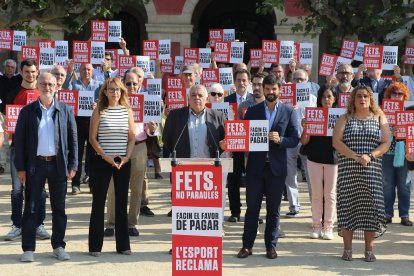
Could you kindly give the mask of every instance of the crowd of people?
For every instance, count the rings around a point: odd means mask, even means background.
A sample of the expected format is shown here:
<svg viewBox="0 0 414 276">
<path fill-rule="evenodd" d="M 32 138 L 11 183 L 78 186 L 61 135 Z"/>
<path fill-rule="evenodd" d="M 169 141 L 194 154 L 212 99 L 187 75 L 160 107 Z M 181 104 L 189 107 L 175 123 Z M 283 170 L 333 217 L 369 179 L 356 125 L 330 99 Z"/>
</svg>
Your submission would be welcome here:
<svg viewBox="0 0 414 276">
<path fill-rule="evenodd" d="M 155 216 L 148 206 L 148 193 L 147 160 L 153 160 L 156 179 L 161 178 L 158 157 L 171 157 L 173 149 L 177 158 L 215 158 L 219 149 L 221 155 L 225 149 L 224 114 L 205 105 L 222 102 L 237 103 L 238 109 L 231 115 L 236 119 L 269 121 L 269 150 L 265 152 L 236 152 L 229 154 L 233 160 L 233 172 L 226 177 L 230 214 L 226 222 L 235 223 L 242 221 L 241 185 L 246 184 L 246 208 L 241 248 L 236 257 L 245 258 L 252 254 L 258 226 L 263 220 L 259 215 L 263 198 L 266 198 L 265 236 L 266 258 L 277 259 L 276 245 L 284 235 L 280 225 L 280 208 L 283 192 L 287 195 L 290 211 L 283 216 L 290 218 L 299 216 L 301 206 L 299 200 L 297 171 L 303 171 L 307 183 L 312 212 L 310 238 L 331 240 L 334 236 L 333 230 L 337 222 L 338 235 L 343 237 L 344 248 L 342 259 L 352 261 L 352 239 L 365 239 L 365 262 L 376 261 L 373 249 L 374 239 L 382 235 L 394 216 L 394 205 L 397 194 L 399 215 L 402 225 L 412 226 L 409 216 L 411 184 L 414 168 L 414 155 L 407 155 L 401 167 L 395 165 L 397 144 L 405 142 L 396 139 L 380 106 L 383 99 L 408 100 L 413 97 L 408 88 L 401 82 L 401 69 L 396 65 L 394 72 L 397 82 L 384 80 L 380 69 L 367 70 L 361 63 L 355 75 L 351 64 L 343 64 L 321 85 L 310 81 L 311 64 L 299 64 L 293 59 L 289 65 L 272 64 L 268 70 L 261 61 L 258 70 L 243 63 L 233 65 L 234 86 L 228 92 L 218 83 L 206 87 L 198 83 L 203 69 L 197 64 L 182 66 L 180 75 L 187 90 L 188 106 L 173 110 L 164 104 L 162 122 L 135 123 L 128 98 L 129 94 L 145 93 L 143 69 L 136 67 L 131 68 L 122 77 L 112 65 L 114 56 L 106 51 L 103 66 L 96 68 L 91 64 L 82 64 L 77 74 L 72 60 L 68 60 L 66 68 L 56 65 L 46 72 L 39 72 L 36 62 L 32 60 L 21 61 L 19 71 L 16 62 L 10 58 L 4 61 L 4 73 L 0 78 L 2 123 L 0 130 L 0 145 L 4 143 L 4 113 L 7 104 L 24 105 L 19 116 L 14 134 L 8 134 L 10 155 L 12 227 L 4 238 L 11 241 L 22 236 L 23 262 L 33 262 L 37 239 L 51 239 L 54 256 L 60 260 L 68 260 L 64 239 L 66 227 L 65 200 L 67 189 L 67 180 L 71 180 L 73 197 L 81 193 L 80 182 L 88 182 L 92 199 L 89 233 L 89 254 L 99 258 L 105 236 L 115 236 L 117 253 L 131 255 L 130 236 L 139 236 L 138 225 L 139 215 Z M 308 136 L 304 130 L 308 124 L 303 107 L 286 105 L 280 99 L 282 85 L 288 83 L 311 83 L 311 92 L 317 99 L 317 107 L 337 108 L 340 93 L 350 93 L 346 113 L 337 120 L 332 137 Z M 92 117 L 74 116 L 73 110 L 57 100 L 56 92 L 63 89 L 95 91 Z M 50 197 L 52 213 L 52 235 L 44 228 L 46 196 Z M 167 78 L 160 71 L 160 64 L 156 62 L 156 75 L 148 74 L 148 78 Z M 120 46 L 127 55 L 126 43 L 122 38 Z M 212 69 L 225 66 L 212 60 Z M 27 105 L 29 96 L 36 99 Z M 49 193 L 44 189 L 47 180 Z"/>
</svg>

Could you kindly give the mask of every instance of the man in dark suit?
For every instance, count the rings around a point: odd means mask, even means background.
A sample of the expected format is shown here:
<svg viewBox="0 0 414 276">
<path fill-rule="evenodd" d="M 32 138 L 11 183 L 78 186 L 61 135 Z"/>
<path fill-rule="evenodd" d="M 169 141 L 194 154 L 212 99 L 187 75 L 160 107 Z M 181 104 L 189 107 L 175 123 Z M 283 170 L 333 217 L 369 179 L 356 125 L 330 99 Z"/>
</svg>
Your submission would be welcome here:
<svg viewBox="0 0 414 276">
<path fill-rule="evenodd" d="M 243 238 L 243 246 L 236 257 L 241 258 L 246 258 L 252 254 L 252 248 L 257 234 L 258 220 L 263 196 L 266 196 L 266 226 L 264 235 L 267 259 L 277 259 L 276 246 L 279 234 L 279 223 L 281 198 L 287 173 L 287 156 L 286 149 L 295 147 L 299 144 L 298 123 L 294 109 L 284 104 L 278 100 L 280 93 L 280 84 L 275 76 L 269 75 L 264 78 L 263 84 L 265 99 L 264 103 L 261 103 L 249 108 L 246 113 L 244 119 L 249 120 L 268 120 L 270 129 L 269 136 L 269 151 L 265 152 L 249 152 L 246 169 L 247 179 L 246 195 L 247 201 L 247 208 L 245 218 Z"/>
<path fill-rule="evenodd" d="M 382 73 L 382 69 L 375 69 L 367 70 L 365 65 L 364 64 L 360 64 L 358 68 L 358 70 L 354 78 L 351 83 L 352 87 L 356 87 L 358 85 L 364 85 L 370 87 L 374 93 L 378 93 L 378 103 L 381 107 L 382 101 L 384 94 L 385 91 L 392 82 L 391 80 L 386 80 L 382 78 L 381 77 Z M 367 71 L 367 77 L 365 77 L 361 78 L 362 75 L 364 71 Z"/>
<path fill-rule="evenodd" d="M 205 105 L 207 98 L 207 91 L 205 87 L 201 85 L 195 85 L 190 89 L 189 100 L 189 107 L 185 107 L 170 111 L 165 123 L 162 139 L 165 147 L 171 152 L 176 151 L 176 158 L 212 158 L 216 157 L 217 150 L 220 150 L 220 146 L 223 142 L 219 143 L 224 139 L 224 114 L 219 111 L 206 108 Z"/>
<path fill-rule="evenodd" d="M 240 186 L 242 173 L 245 171 L 244 160 L 244 152 L 235 152 L 232 154 L 233 162 L 233 173 L 229 173 L 227 180 L 228 180 L 228 193 L 231 215 L 228 219 L 229 222 L 236 222 L 240 221 L 241 206 L 242 206 L 240 198 Z M 244 69 L 237 69 L 234 75 L 234 83 L 236 87 L 236 92 L 224 98 L 224 102 L 235 103 L 240 104 L 246 101 L 254 101 L 254 98 L 252 94 L 247 92 L 250 86 L 250 74 L 248 70 Z"/>
<path fill-rule="evenodd" d="M 56 83 L 56 79 L 51 73 L 44 73 L 39 76 L 37 87 L 39 94 L 39 99 L 23 108 L 20 113 L 16 126 L 14 141 L 15 145 L 15 156 L 14 163 L 19 177 L 25 188 L 25 203 L 22 221 L 22 248 L 24 252 L 20 260 L 24 262 L 30 262 L 34 261 L 33 253 L 36 246 L 35 242 L 38 211 L 42 193 L 46 180 L 48 181 L 52 214 L 52 227 L 53 231 L 51 241 L 54 256 L 60 260 L 67 260 L 71 257 L 64 251 L 65 245 L 64 239 L 67 221 L 67 217 L 65 213 L 65 198 L 67 190 L 67 178 L 71 179 L 75 175 L 78 163 L 77 140 L 77 129 L 73 109 L 64 104 L 59 102 L 54 98 Z"/>
</svg>

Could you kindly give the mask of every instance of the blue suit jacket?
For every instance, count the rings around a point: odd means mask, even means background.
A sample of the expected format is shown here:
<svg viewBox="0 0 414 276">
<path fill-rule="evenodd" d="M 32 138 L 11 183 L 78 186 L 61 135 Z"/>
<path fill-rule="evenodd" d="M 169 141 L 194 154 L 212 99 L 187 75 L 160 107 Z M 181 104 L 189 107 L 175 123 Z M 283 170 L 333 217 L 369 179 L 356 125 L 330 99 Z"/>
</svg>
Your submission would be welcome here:
<svg viewBox="0 0 414 276">
<path fill-rule="evenodd" d="M 224 98 L 224 102 L 235 103 L 237 103 L 237 98 L 236 93 L 233 93 L 228 96 Z M 253 94 L 247 92 L 246 99 L 246 101 L 253 100 Z"/>
<path fill-rule="evenodd" d="M 35 168 L 37 157 L 37 146 L 43 141 L 38 141 L 38 128 L 42 115 L 41 108 L 38 100 L 24 107 L 20 112 L 16 126 L 14 138 L 15 146 L 15 159 L 14 161 L 17 171 L 26 171 L 28 177 L 35 174 Z M 58 102 L 55 98 L 55 111 L 53 116 L 55 131 L 55 144 L 57 152 L 56 157 L 57 166 L 59 175 L 67 176 L 70 170 L 77 170 L 78 160 L 77 129 L 74 114 L 72 108 L 63 103 Z"/>
<path fill-rule="evenodd" d="M 296 113 L 292 107 L 285 105 L 279 101 L 277 113 L 273 125 L 269 126 L 271 131 L 275 131 L 278 132 L 281 139 L 281 143 L 277 144 L 272 141 L 269 141 L 269 157 L 270 165 L 273 175 L 280 176 L 287 176 L 287 156 L 286 149 L 295 147 L 299 144 L 298 123 Z M 262 174 L 265 165 L 267 152 L 249 152 L 246 170 L 247 174 Z M 244 119 L 247 120 L 266 120 L 265 107 L 265 101 L 249 108 L 246 113 Z"/>
</svg>

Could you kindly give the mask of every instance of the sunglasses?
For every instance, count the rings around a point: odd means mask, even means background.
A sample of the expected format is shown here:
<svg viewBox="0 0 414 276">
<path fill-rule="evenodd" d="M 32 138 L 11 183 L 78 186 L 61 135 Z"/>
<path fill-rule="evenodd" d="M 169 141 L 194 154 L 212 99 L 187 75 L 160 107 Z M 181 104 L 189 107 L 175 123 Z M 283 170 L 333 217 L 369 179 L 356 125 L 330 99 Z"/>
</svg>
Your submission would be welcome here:
<svg viewBox="0 0 414 276">
<path fill-rule="evenodd" d="M 139 83 L 132 82 L 128 82 L 127 81 L 126 86 L 133 86 L 131 85 L 137 86 L 138 84 Z"/>
<path fill-rule="evenodd" d="M 213 97 L 217 96 L 221 97 L 225 94 L 222 93 L 216 92 L 210 92 L 210 93 Z"/>
</svg>

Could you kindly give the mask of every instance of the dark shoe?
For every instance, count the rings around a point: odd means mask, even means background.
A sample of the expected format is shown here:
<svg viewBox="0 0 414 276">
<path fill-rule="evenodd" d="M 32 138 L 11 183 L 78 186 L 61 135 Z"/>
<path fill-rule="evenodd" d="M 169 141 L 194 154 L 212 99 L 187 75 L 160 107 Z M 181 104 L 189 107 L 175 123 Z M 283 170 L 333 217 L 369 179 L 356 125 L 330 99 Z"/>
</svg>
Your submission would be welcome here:
<svg viewBox="0 0 414 276">
<path fill-rule="evenodd" d="M 82 184 L 86 184 L 89 183 L 89 176 L 87 175 L 85 175 L 81 181 Z"/>
<path fill-rule="evenodd" d="M 258 218 L 258 222 L 259 224 L 263 224 L 263 222 L 264 222 L 262 218 Z"/>
<path fill-rule="evenodd" d="M 170 255 L 172 255 L 172 249 L 170 249 L 169 252 Z"/>
<path fill-rule="evenodd" d="M 172 210 L 170 210 L 167 215 L 168 217 L 172 217 Z"/>
<path fill-rule="evenodd" d="M 246 258 L 250 255 L 252 255 L 252 249 L 250 248 L 241 248 L 237 255 L 237 258 Z"/>
<path fill-rule="evenodd" d="M 4 167 L 0 166 L 0 174 L 3 174 L 5 171 Z"/>
<path fill-rule="evenodd" d="M 266 249 L 266 257 L 269 259 L 275 259 L 277 258 L 277 254 L 274 248 L 270 248 L 272 249 Z"/>
<path fill-rule="evenodd" d="M 227 221 L 230 222 L 231 222 L 235 223 L 240 221 L 240 216 L 230 216 Z"/>
<path fill-rule="evenodd" d="M 413 224 L 408 217 L 402 217 L 401 220 L 401 224 L 405 226 L 412 226 Z"/>
<path fill-rule="evenodd" d="M 106 228 L 104 231 L 104 236 L 106 237 L 110 237 L 114 236 L 114 229 L 112 228 Z"/>
<path fill-rule="evenodd" d="M 285 217 L 292 218 L 296 217 L 296 215 L 300 212 L 298 211 L 292 211 L 288 212 L 285 216 Z"/>
<path fill-rule="evenodd" d="M 140 208 L 140 214 L 148 217 L 153 217 L 154 215 L 154 214 L 150 209 L 149 207 L 145 206 L 144 206 Z"/>
<path fill-rule="evenodd" d="M 392 223 L 392 217 L 386 217 L 385 223 L 388 224 Z"/>
<path fill-rule="evenodd" d="M 283 196 L 282 202 L 283 201 L 288 201 L 288 197 L 287 196 Z"/>
<path fill-rule="evenodd" d="M 139 232 L 134 226 L 133 228 L 129 228 L 128 231 L 129 236 L 139 236 Z"/>
<path fill-rule="evenodd" d="M 127 255 L 131 255 L 132 253 L 132 251 L 130 250 L 126 250 L 122 251 L 117 251 L 118 254 Z"/>
<path fill-rule="evenodd" d="M 155 177 L 153 178 L 158 179 L 163 179 L 162 175 L 159 173 L 155 173 Z"/>
<path fill-rule="evenodd" d="M 81 193 L 80 188 L 76 186 L 73 186 L 72 189 L 72 195 L 77 195 Z"/>
</svg>

